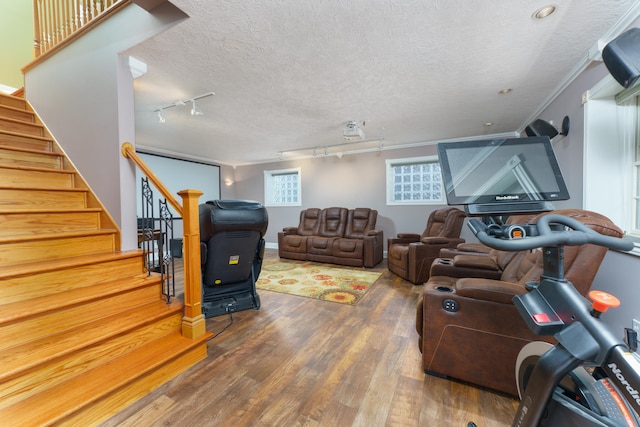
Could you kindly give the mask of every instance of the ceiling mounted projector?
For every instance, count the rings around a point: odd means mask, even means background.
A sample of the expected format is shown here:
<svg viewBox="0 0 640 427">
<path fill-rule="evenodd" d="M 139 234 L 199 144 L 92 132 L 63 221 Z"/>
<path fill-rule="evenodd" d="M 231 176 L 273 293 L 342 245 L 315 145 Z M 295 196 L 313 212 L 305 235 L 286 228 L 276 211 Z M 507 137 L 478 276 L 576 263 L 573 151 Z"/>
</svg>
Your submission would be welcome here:
<svg viewBox="0 0 640 427">
<path fill-rule="evenodd" d="M 348 141 L 356 141 L 364 139 L 364 132 L 360 129 L 355 121 L 349 121 L 346 125 L 343 134 L 343 138 Z"/>
</svg>

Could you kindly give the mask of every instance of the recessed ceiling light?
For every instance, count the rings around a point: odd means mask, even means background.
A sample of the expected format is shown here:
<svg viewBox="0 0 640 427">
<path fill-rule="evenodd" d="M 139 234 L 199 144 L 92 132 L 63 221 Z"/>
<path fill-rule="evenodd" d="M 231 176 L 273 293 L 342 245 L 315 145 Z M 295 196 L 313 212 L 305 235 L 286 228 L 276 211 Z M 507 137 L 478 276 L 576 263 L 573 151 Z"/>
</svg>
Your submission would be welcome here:
<svg viewBox="0 0 640 427">
<path fill-rule="evenodd" d="M 501 90 L 497 93 L 503 95 L 512 92 L 512 89 L 510 88 L 505 88 Z"/>
<path fill-rule="evenodd" d="M 558 8 L 554 5 L 550 5 L 543 7 L 534 12 L 532 16 L 535 19 L 543 19 L 549 16 L 554 13 L 557 9 Z"/>
<path fill-rule="evenodd" d="M 493 125 L 493 122 L 487 122 L 483 125 L 486 127 L 489 127 Z"/>
</svg>

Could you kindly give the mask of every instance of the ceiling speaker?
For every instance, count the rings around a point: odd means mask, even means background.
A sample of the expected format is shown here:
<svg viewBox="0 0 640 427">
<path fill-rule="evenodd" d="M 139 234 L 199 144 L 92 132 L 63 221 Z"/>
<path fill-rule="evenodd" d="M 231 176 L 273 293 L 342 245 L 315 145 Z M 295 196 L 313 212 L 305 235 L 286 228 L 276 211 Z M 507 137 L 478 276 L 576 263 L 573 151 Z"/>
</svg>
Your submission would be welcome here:
<svg viewBox="0 0 640 427">
<path fill-rule="evenodd" d="M 551 124 L 541 119 L 537 119 L 530 124 L 525 128 L 525 132 L 529 137 L 538 136 L 547 136 L 551 139 L 555 137 L 558 133 L 557 129 Z"/>
<path fill-rule="evenodd" d="M 611 74 L 619 84 L 626 88 L 632 86 L 640 76 L 640 28 L 632 28 L 623 33 L 606 45 L 602 52 L 603 61 Z"/>
</svg>

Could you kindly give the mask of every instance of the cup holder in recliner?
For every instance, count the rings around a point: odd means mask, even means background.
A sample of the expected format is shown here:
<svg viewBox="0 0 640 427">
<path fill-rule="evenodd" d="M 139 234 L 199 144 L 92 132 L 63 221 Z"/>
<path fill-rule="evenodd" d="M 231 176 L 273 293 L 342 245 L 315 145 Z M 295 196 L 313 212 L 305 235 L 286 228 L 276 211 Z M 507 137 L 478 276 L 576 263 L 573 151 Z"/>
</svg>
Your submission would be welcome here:
<svg viewBox="0 0 640 427">
<path fill-rule="evenodd" d="M 451 265 L 453 264 L 453 260 L 448 258 L 440 258 L 438 261 L 439 264 L 444 265 Z"/>
<path fill-rule="evenodd" d="M 453 292 L 453 290 L 451 287 L 439 285 L 435 287 L 435 290 L 442 292 Z"/>
</svg>

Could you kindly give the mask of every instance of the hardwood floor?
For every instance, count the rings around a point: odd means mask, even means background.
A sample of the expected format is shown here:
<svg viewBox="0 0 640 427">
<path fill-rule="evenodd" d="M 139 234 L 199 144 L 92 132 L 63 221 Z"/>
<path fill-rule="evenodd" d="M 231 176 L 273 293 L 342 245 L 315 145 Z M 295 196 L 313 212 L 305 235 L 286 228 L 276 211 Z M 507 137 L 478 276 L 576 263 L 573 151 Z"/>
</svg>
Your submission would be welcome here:
<svg viewBox="0 0 640 427">
<path fill-rule="evenodd" d="M 260 290 L 262 308 L 207 319 L 207 329 L 216 334 L 208 343 L 208 357 L 204 360 L 105 422 L 102 426 L 453 426 L 464 427 L 471 420 L 479 426 L 508 426 L 517 407 L 514 399 L 453 381 L 426 375 L 422 372 L 415 328 L 415 306 L 421 289 L 387 271 L 385 261 L 374 270 L 384 271 L 383 275 L 355 307 Z M 267 250 L 266 258 L 277 258 L 276 250 Z"/>
</svg>

